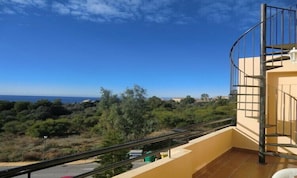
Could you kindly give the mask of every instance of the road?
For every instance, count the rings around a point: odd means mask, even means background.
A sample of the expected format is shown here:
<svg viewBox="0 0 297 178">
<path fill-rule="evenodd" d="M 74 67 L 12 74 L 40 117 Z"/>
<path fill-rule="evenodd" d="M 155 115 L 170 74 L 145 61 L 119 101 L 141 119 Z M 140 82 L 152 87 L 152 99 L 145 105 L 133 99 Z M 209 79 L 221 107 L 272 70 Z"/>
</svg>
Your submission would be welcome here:
<svg viewBox="0 0 297 178">
<path fill-rule="evenodd" d="M 79 164 L 65 165 L 67 164 L 57 166 L 50 168 L 38 171 L 31 173 L 31 178 L 59 178 L 63 176 L 73 176 L 81 174 L 92 170 L 98 166 L 98 164 L 96 163 L 88 163 L 86 164 Z M 14 177 L 16 178 L 26 178 L 29 176 L 26 174 L 18 176 Z M 0 170 L 6 170 L 4 169 L 14 168 L 12 167 L 0 167 Z"/>
<path fill-rule="evenodd" d="M 92 170 L 98 166 L 98 163 L 87 163 L 83 164 L 67 164 L 61 165 L 46 169 L 38 171 L 31 173 L 31 178 L 60 178 L 64 176 L 73 176 L 78 175 L 83 173 L 88 172 Z M 142 160 L 138 160 L 138 161 L 133 162 L 133 168 L 136 168 L 146 164 Z M 18 176 L 14 177 L 16 178 L 26 178 L 29 176 L 26 174 Z M 14 167 L 6 167 L 2 166 L 4 167 L 0 167 L 0 171 L 12 168 Z"/>
</svg>

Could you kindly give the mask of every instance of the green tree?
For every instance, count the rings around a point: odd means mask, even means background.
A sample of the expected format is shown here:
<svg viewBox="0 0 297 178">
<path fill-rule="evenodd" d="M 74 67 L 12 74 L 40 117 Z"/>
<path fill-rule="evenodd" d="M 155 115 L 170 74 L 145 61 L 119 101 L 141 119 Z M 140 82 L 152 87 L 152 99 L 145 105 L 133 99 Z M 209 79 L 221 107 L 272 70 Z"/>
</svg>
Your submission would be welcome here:
<svg viewBox="0 0 297 178">
<path fill-rule="evenodd" d="M 124 133 L 124 134 L 128 139 L 129 140 L 133 140 L 142 138 L 148 133 L 147 124 L 148 119 L 147 116 L 148 116 L 146 104 L 145 99 L 146 92 L 144 89 L 137 85 L 135 85 L 133 89 L 127 89 L 122 95 L 121 110 L 122 114 L 123 114 L 119 124 L 120 128 Z"/>
<path fill-rule="evenodd" d="M 1 100 L 0 101 L 0 111 L 9 110 L 10 110 L 14 107 L 14 103 L 12 102 Z"/>
<path fill-rule="evenodd" d="M 209 99 L 209 95 L 207 93 L 203 93 L 202 95 L 201 93 L 201 100 L 206 101 L 210 100 Z"/>
<path fill-rule="evenodd" d="M 167 100 L 169 101 L 165 101 L 163 104 L 163 107 L 167 109 L 166 110 L 172 111 L 176 109 L 178 104 L 178 103 L 173 100 Z"/>
<path fill-rule="evenodd" d="M 119 130 L 119 128 L 118 124 L 121 116 L 119 106 L 119 100 L 117 96 L 118 95 L 113 95 L 112 92 L 103 88 L 101 88 L 101 94 L 100 101 L 98 105 L 98 108 L 100 116 L 100 128 L 102 129 L 103 135 L 106 131 L 107 132 L 110 130 Z"/>
<path fill-rule="evenodd" d="M 99 160 L 100 165 L 99 168 L 102 167 L 124 160 L 128 159 L 128 150 L 119 150 L 121 151 L 117 151 L 110 153 L 109 153 L 99 156 Z M 125 138 L 119 133 L 113 130 L 109 130 L 111 131 L 106 132 L 102 143 L 102 147 L 107 147 L 122 143 L 125 141 Z M 122 166 L 108 170 L 94 176 L 96 178 L 110 178 L 114 176 L 124 172 L 132 168 L 132 166 L 131 164 L 127 164 L 127 165 Z"/>
<path fill-rule="evenodd" d="M 185 97 L 187 98 L 183 98 L 180 103 L 183 105 L 186 105 L 195 103 L 196 99 L 195 101 L 195 98 L 192 97 L 188 95 L 188 96 Z"/>
<path fill-rule="evenodd" d="M 36 101 L 33 105 L 34 110 L 35 109 L 41 106 L 43 106 L 50 107 L 53 103 L 46 99 L 44 99 Z"/>
<path fill-rule="evenodd" d="M 121 129 L 120 122 L 122 119 L 122 114 L 120 108 L 120 104 L 119 100 L 116 95 L 113 95 L 111 91 L 101 88 L 101 94 L 100 101 L 98 105 L 100 112 L 100 122 L 98 128 L 98 123 L 94 128 L 94 130 L 100 130 L 104 138 L 103 142 L 102 147 L 106 147 L 122 143 L 126 141 L 126 139 Z M 127 150 L 122 150 L 124 151 L 119 151 L 107 154 L 102 155 L 99 157 L 100 163 L 100 167 L 102 167 L 127 159 Z M 97 178 L 108 178 L 123 172 L 127 171 L 132 166 L 126 165 L 111 170 L 105 171 L 95 176 Z"/>
<path fill-rule="evenodd" d="M 158 124 L 157 123 L 157 127 L 160 129 L 163 129 L 172 128 L 176 127 L 182 120 L 173 112 L 172 111 L 164 110 L 158 109 L 160 110 L 154 110 L 153 112 L 154 118 L 155 116 Z"/>
<path fill-rule="evenodd" d="M 161 107 L 161 106 L 163 103 L 163 101 L 159 98 L 155 96 L 151 97 L 147 100 L 147 105 L 150 110 L 156 109 L 160 107 Z"/>
<path fill-rule="evenodd" d="M 117 95 L 111 94 L 113 93 L 109 90 L 105 89 L 101 87 L 100 91 L 101 95 L 99 105 L 99 111 L 101 111 L 108 110 L 113 104 L 117 104 L 119 103 L 119 99 Z"/>
<path fill-rule="evenodd" d="M 32 114 L 30 110 L 23 110 L 19 112 L 17 112 L 17 120 L 23 122 L 27 121 L 28 120 L 32 120 Z"/>
<path fill-rule="evenodd" d="M 20 112 L 24 110 L 28 110 L 31 103 L 30 102 L 18 101 L 20 102 L 15 102 L 14 107 L 14 108 L 16 112 Z"/>
<path fill-rule="evenodd" d="M 63 105 L 61 101 L 62 100 L 56 100 L 51 104 L 49 104 L 50 109 L 51 115 L 55 116 L 66 115 L 70 114 L 71 112 L 66 109 Z"/>
<path fill-rule="evenodd" d="M 52 118 L 53 114 L 52 116 L 51 107 L 49 106 L 45 106 L 41 105 L 39 106 L 38 107 L 38 108 L 34 110 L 34 114 L 32 115 L 35 120 L 45 120 L 49 118 Z"/>
</svg>

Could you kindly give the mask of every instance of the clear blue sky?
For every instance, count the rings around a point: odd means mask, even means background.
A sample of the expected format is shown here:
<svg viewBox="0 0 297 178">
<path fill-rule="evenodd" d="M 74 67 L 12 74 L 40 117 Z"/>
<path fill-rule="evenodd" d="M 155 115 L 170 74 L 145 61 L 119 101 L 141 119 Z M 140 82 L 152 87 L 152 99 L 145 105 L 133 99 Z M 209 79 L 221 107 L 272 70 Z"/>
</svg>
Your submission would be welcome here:
<svg viewBox="0 0 297 178">
<path fill-rule="evenodd" d="M 260 5 L 263 1 L 273 5 L 287 7 L 294 4 L 295 0 L 268 0 L 264 1 L 248 0 L 0 0 L 0 94 L 17 95 L 83 96 L 100 96 L 100 87 L 110 90 L 115 94 L 121 93 L 137 84 L 147 90 L 148 96 L 169 97 L 184 97 L 188 95 L 195 97 L 200 97 L 202 93 L 207 93 L 212 97 L 220 95 L 229 95 L 229 85 L 230 65 L 228 56 L 231 45 L 245 30 L 258 22 Z"/>
</svg>

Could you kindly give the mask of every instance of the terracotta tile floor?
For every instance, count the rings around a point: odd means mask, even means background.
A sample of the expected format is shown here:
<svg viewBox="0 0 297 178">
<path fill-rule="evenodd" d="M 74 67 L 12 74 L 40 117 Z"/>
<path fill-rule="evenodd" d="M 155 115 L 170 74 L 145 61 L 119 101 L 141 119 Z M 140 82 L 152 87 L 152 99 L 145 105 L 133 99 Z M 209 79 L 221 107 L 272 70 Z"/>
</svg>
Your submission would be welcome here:
<svg viewBox="0 0 297 178">
<path fill-rule="evenodd" d="M 258 153 L 253 151 L 244 150 L 238 149 L 231 149 L 231 150 L 219 157 L 215 160 L 202 169 L 196 172 L 192 177 L 195 178 L 271 178 L 274 173 L 278 170 L 285 168 L 290 168 L 297 167 L 297 160 L 291 160 L 283 158 L 268 156 L 266 156 L 266 164 L 258 164 Z"/>
</svg>

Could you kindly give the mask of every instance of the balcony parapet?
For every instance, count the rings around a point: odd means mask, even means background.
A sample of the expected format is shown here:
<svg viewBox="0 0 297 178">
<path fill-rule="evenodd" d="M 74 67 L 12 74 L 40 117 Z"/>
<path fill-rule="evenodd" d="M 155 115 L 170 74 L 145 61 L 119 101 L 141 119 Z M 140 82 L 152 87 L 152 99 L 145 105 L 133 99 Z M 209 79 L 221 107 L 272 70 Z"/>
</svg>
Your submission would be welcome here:
<svg viewBox="0 0 297 178">
<path fill-rule="evenodd" d="M 167 157 L 157 161 L 127 172 L 114 177 L 117 178 L 131 177 L 136 178 L 152 178 L 150 177 L 158 178 L 165 177 L 178 178 L 182 177 L 187 178 L 191 178 L 195 172 L 201 169 L 221 155 L 233 148 L 237 141 L 238 136 L 238 132 L 235 127 L 232 126 L 225 128 L 203 136 L 196 139 L 192 140 L 188 143 L 172 149 L 171 154 L 171 158 Z"/>
</svg>

